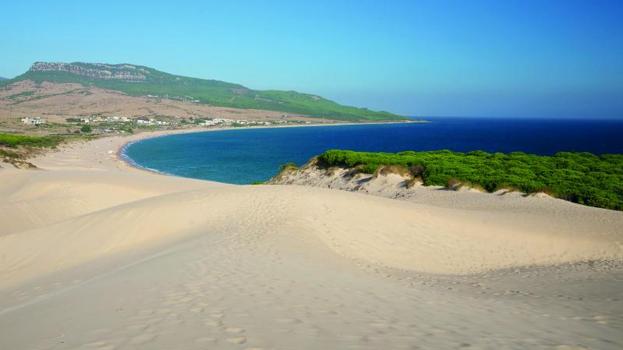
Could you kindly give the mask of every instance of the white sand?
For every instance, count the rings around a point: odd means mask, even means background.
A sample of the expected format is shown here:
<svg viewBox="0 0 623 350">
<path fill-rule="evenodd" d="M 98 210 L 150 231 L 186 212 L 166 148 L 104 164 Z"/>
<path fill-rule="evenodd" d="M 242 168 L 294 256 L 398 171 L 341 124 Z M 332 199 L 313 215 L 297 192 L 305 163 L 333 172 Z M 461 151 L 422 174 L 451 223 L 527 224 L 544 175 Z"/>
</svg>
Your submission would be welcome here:
<svg viewBox="0 0 623 350">
<path fill-rule="evenodd" d="M 116 151 L 128 138 L 116 137 L 78 144 L 32 161 L 43 171 L 0 168 L 0 349 L 191 349 L 300 348 L 307 349 L 454 348 L 465 346 L 492 348 L 550 348 L 572 346 L 606 349 L 623 347 L 622 272 L 619 264 L 623 259 L 623 213 L 581 206 L 550 198 L 424 190 L 411 201 L 400 201 L 362 194 L 300 186 L 237 186 L 158 175 L 131 168 L 117 159 Z M 518 267 L 547 266 L 514 272 Z M 567 265 L 591 260 L 591 265 Z"/>
</svg>

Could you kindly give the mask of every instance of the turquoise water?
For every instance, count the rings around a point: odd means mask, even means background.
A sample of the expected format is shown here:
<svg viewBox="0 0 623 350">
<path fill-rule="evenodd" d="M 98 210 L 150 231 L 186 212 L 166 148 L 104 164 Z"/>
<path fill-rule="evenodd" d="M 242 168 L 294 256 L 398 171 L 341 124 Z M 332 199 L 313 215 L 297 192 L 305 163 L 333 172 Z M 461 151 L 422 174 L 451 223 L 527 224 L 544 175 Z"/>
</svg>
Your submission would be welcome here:
<svg viewBox="0 0 623 350">
<path fill-rule="evenodd" d="M 173 175 L 230 183 L 243 184 L 266 180 L 277 172 L 281 164 L 291 161 L 300 165 L 316 155 L 333 148 L 367 151 L 378 151 L 395 152 L 407 150 L 419 151 L 445 149 L 456 151 L 484 150 L 490 152 L 504 152 L 521 151 L 529 153 L 548 155 L 561 151 L 584 151 L 598 154 L 607 153 L 623 153 L 623 120 L 567 120 L 435 118 L 430 123 L 339 126 L 288 128 L 226 130 L 166 136 L 144 140 L 130 145 L 124 151 L 125 156 L 138 166 Z"/>
</svg>

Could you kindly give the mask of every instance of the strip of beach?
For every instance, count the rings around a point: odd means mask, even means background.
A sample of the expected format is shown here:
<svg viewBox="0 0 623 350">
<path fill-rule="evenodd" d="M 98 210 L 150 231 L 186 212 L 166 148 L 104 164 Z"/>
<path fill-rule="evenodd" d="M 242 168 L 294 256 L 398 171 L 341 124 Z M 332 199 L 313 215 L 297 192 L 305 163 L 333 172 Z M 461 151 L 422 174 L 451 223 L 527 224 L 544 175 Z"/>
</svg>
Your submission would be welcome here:
<svg viewBox="0 0 623 350">
<path fill-rule="evenodd" d="M 74 142 L 31 160 L 38 170 L 1 168 L 0 176 L 0 349 L 452 349 L 456 348 L 515 349 L 621 349 L 623 339 L 623 212 L 588 207 L 549 197 L 442 191 L 423 187 L 408 200 L 308 186 L 284 185 L 239 186 L 163 175 L 132 167 L 119 153 L 127 143 L 172 133 L 163 132 L 101 138 L 86 142 Z"/>
</svg>

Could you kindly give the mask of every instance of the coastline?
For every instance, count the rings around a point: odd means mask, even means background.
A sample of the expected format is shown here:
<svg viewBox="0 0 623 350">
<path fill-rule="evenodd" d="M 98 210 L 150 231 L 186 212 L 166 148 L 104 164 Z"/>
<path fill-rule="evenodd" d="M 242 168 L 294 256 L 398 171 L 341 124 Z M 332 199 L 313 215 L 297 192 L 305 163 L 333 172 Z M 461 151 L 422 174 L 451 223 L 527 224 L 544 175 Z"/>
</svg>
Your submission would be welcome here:
<svg viewBox="0 0 623 350">
<path fill-rule="evenodd" d="M 554 344 L 581 344 L 597 348 L 619 347 L 623 310 L 619 298 L 623 276 L 623 213 L 585 207 L 555 199 L 492 195 L 468 192 L 430 191 L 419 193 L 415 203 L 355 193 L 299 186 L 241 186 L 158 174 L 130 166 L 118 153 L 128 142 L 175 133 L 210 131 L 201 129 L 109 137 L 65 145 L 58 150 L 31 160 L 41 170 L 1 169 L 0 178 L 0 258 L 0 348 L 134 348 L 167 349 L 183 343 L 188 349 L 249 347 L 270 348 L 305 347 L 311 336 L 319 347 L 403 348 L 415 343 L 428 348 L 453 347 L 465 342 L 484 347 L 493 339 L 499 344 L 515 344 L 531 337 L 530 348 Z M 599 335 L 591 340 L 577 336 L 586 332 Z M 444 331 L 443 339 L 426 334 Z"/>
<path fill-rule="evenodd" d="M 149 139 L 173 135 L 190 133 L 213 132 L 233 130 L 269 129 L 293 128 L 310 127 L 330 127 L 349 126 L 372 125 L 398 124 L 421 123 L 428 123 L 431 121 L 421 120 L 416 121 L 378 122 L 352 123 L 338 123 L 316 124 L 287 125 L 279 126 L 259 126 L 237 127 L 203 128 L 179 129 L 162 131 L 148 132 L 143 132 L 135 135 L 143 135 L 145 137 L 140 137 L 128 141 L 119 146 L 116 152 L 118 158 L 130 166 L 137 169 L 169 176 L 178 176 L 153 169 L 142 167 L 125 154 L 125 149 L 134 143 Z M 128 135 L 131 139 L 134 135 Z"/>
</svg>

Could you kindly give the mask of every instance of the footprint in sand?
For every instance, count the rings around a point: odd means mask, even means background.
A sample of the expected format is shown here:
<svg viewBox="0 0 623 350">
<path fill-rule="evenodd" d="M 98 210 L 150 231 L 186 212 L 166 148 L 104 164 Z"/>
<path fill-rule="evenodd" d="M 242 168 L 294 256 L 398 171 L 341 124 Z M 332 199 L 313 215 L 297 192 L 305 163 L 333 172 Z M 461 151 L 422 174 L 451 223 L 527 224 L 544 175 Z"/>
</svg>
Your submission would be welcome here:
<svg viewBox="0 0 623 350">
<path fill-rule="evenodd" d="M 246 331 L 242 328 L 230 327 L 225 329 L 225 332 L 233 334 L 238 334 L 243 333 Z"/>
<path fill-rule="evenodd" d="M 84 348 L 102 350 L 111 350 L 115 349 L 115 346 L 103 341 L 97 341 L 95 342 L 88 343 L 81 346 Z"/>
<path fill-rule="evenodd" d="M 154 340 L 156 338 L 156 334 L 149 333 L 145 333 L 138 336 L 134 337 L 130 340 L 130 344 L 136 345 L 143 344 L 147 343 Z"/>
<path fill-rule="evenodd" d="M 223 326 L 223 323 L 219 320 L 207 320 L 206 322 L 205 320 L 205 325 L 211 327 L 219 327 Z"/>
<path fill-rule="evenodd" d="M 608 317 L 603 315 L 597 315 L 593 317 L 593 319 L 596 323 L 601 324 L 608 324 Z"/>
<path fill-rule="evenodd" d="M 144 322 L 149 325 L 154 325 L 159 323 L 163 321 L 165 319 L 161 318 L 151 318 L 144 321 Z"/>
<path fill-rule="evenodd" d="M 195 339 L 195 343 L 203 344 L 208 343 L 215 343 L 216 341 L 216 339 L 215 338 L 207 337 L 203 337 Z"/>
<path fill-rule="evenodd" d="M 205 310 L 204 309 L 203 307 L 195 307 L 190 309 L 190 312 L 197 313 L 201 313 Z"/>
<path fill-rule="evenodd" d="M 286 324 L 295 324 L 302 323 L 302 321 L 298 319 L 294 318 L 280 318 L 275 320 L 279 323 Z"/>
<path fill-rule="evenodd" d="M 229 338 L 226 340 L 230 343 L 237 344 L 244 344 L 246 341 L 247 340 L 246 337 L 231 337 L 233 338 Z"/>
<path fill-rule="evenodd" d="M 89 332 L 89 334 L 99 336 L 113 332 L 111 331 L 113 330 L 106 328 L 98 328 L 100 329 L 95 329 Z"/>
<path fill-rule="evenodd" d="M 165 322 L 166 326 L 172 326 L 181 325 L 185 323 L 183 320 L 179 319 L 170 319 Z"/>
<path fill-rule="evenodd" d="M 94 349 L 101 350 L 114 350 L 117 348 L 113 345 L 104 345 L 102 346 L 94 347 Z"/>
<path fill-rule="evenodd" d="M 149 326 L 145 324 L 135 324 L 133 325 L 127 326 L 126 329 L 132 331 L 140 331 L 144 330 Z"/>
</svg>

